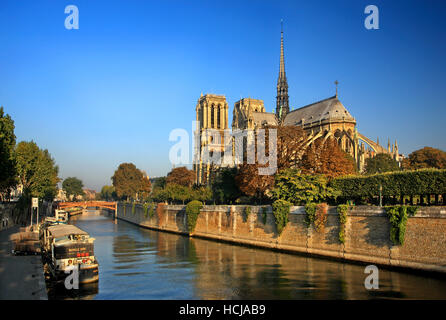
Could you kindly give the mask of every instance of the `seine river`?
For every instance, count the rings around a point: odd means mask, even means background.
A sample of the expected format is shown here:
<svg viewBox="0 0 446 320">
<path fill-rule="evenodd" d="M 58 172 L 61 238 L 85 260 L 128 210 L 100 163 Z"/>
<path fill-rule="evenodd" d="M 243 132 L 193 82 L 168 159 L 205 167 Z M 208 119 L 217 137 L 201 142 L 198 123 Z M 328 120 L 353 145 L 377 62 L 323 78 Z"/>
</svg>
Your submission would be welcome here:
<svg viewBox="0 0 446 320">
<path fill-rule="evenodd" d="M 201 299 L 394 299 L 446 299 L 446 279 L 442 279 L 385 270 L 379 270 L 379 290 L 366 290 L 364 286 L 364 266 L 250 248 L 144 229 L 120 220 L 116 221 L 105 215 L 92 212 L 73 217 L 70 222 L 86 231 L 95 239 L 95 254 L 100 264 L 100 279 L 97 284 L 87 286 L 78 291 L 61 289 L 49 289 L 50 299 Z"/>
</svg>

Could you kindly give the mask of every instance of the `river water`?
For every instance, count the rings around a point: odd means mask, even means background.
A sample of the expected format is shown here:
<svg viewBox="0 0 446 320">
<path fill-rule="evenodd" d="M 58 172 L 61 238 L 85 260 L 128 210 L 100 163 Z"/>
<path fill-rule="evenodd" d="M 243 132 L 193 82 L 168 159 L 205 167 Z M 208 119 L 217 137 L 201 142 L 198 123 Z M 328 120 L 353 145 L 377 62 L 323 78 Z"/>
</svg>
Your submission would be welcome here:
<svg viewBox="0 0 446 320">
<path fill-rule="evenodd" d="M 382 298 L 399 299 L 446 299 L 446 279 L 385 270 L 379 269 L 379 290 L 365 290 L 364 281 L 367 276 L 364 272 L 364 266 L 321 259 L 275 252 L 262 249 L 251 248 L 144 229 L 120 220 L 116 221 L 106 215 L 92 212 L 73 217 L 69 222 L 86 231 L 95 239 L 95 253 L 100 265 L 99 273 L 100 279 L 97 284 L 85 286 L 80 290 L 50 289 L 48 293 L 50 299 L 232 299 L 378 299 Z"/>
</svg>

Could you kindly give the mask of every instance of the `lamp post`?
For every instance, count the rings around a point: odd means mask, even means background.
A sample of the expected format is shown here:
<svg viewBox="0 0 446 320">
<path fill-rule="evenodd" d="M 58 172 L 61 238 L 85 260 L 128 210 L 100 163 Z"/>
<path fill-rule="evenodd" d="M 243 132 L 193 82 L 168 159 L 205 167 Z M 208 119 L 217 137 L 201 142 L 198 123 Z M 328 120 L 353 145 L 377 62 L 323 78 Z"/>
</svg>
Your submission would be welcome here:
<svg viewBox="0 0 446 320">
<path fill-rule="evenodd" d="M 380 182 L 379 191 L 379 206 L 382 207 L 382 186 Z"/>
</svg>

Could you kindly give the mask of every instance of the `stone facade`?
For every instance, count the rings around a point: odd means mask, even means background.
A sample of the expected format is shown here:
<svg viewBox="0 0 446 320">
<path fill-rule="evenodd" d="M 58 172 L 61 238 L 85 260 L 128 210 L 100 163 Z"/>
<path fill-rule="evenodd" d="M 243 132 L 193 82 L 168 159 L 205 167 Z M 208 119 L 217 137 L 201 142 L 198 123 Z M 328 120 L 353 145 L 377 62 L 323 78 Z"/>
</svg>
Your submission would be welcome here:
<svg viewBox="0 0 446 320">
<path fill-rule="evenodd" d="M 197 136 L 196 143 L 195 159 L 193 168 L 195 173 L 195 182 L 199 184 L 204 184 L 208 182 L 211 169 L 211 163 L 214 153 L 220 153 L 224 152 L 225 146 L 225 130 L 228 129 L 228 105 L 224 95 L 207 94 L 199 97 L 196 107 L 196 116 L 197 126 L 195 135 Z"/>
</svg>

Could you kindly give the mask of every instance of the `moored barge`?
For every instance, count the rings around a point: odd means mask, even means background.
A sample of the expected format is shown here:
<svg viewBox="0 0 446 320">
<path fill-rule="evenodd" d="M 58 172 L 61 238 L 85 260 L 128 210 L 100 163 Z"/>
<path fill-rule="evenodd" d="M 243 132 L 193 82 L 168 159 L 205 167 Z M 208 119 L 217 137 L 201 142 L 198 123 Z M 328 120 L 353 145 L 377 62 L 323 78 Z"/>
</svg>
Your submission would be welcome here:
<svg viewBox="0 0 446 320">
<path fill-rule="evenodd" d="M 96 282 L 99 280 L 99 265 L 94 253 L 94 238 L 90 237 L 88 233 L 81 229 L 75 226 L 67 224 L 58 224 L 47 222 L 41 229 L 40 239 L 41 243 L 43 260 L 47 266 L 51 278 L 57 281 L 64 280 L 70 274 L 73 267 L 78 268 L 79 282 L 81 284 Z"/>
</svg>

